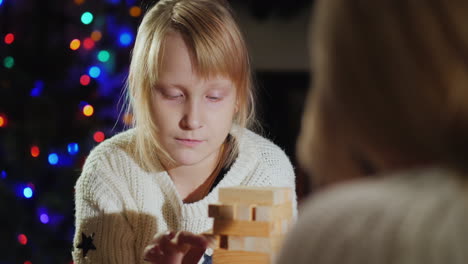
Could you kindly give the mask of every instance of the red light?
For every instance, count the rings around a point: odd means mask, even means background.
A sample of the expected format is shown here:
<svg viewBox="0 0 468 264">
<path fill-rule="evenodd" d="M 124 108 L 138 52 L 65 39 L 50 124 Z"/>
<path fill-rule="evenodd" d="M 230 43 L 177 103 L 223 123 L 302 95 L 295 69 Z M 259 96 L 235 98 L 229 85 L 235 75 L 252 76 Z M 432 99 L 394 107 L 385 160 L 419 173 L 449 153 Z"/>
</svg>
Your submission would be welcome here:
<svg viewBox="0 0 468 264">
<path fill-rule="evenodd" d="M 98 131 L 94 133 L 93 138 L 96 142 L 100 143 L 101 142 L 105 139 L 105 136 L 103 132 L 99 131 Z"/>
<path fill-rule="evenodd" d="M 91 78 L 87 75 L 82 75 L 80 78 L 80 84 L 84 86 L 85 86 L 89 85 Z"/>
<path fill-rule="evenodd" d="M 25 261 L 24 264 L 32 264 L 32 262 L 30 261 Z"/>
<path fill-rule="evenodd" d="M 5 127 L 7 123 L 7 119 L 5 115 L 0 113 L 0 127 Z"/>
<path fill-rule="evenodd" d="M 26 245 L 28 241 L 27 237 L 23 234 L 20 234 L 18 237 L 18 242 L 22 245 Z"/>
<path fill-rule="evenodd" d="M 95 44 L 95 42 L 90 38 L 86 38 L 84 41 L 83 45 L 85 49 L 89 50 L 93 48 Z"/>
<path fill-rule="evenodd" d="M 4 42 L 7 44 L 11 44 L 13 43 L 15 38 L 14 35 L 15 34 L 10 33 L 6 35 L 4 39 Z"/>
<path fill-rule="evenodd" d="M 40 150 L 38 146 L 32 146 L 30 150 L 31 156 L 35 158 L 39 156 L 40 152 Z"/>
</svg>

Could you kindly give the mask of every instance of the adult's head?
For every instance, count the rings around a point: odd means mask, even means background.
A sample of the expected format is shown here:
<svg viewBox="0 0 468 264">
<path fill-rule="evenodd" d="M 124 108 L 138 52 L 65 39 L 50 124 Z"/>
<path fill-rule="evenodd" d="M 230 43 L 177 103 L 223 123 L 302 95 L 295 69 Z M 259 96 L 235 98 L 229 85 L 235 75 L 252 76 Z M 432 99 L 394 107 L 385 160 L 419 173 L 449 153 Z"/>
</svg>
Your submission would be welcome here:
<svg viewBox="0 0 468 264">
<path fill-rule="evenodd" d="M 318 1 L 311 34 L 313 78 L 312 90 L 308 97 L 298 147 L 300 162 L 314 176 L 315 183 L 324 184 L 362 176 L 367 173 L 379 172 L 431 165 L 447 166 L 459 169 L 466 169 L 468 154 L 468 15 L 468 2 L 460 0 L 450 1 L 441 0 L 419 1 L 393 0 L 360 0 L 356 1 L 338 0 Z"/>
</svg>

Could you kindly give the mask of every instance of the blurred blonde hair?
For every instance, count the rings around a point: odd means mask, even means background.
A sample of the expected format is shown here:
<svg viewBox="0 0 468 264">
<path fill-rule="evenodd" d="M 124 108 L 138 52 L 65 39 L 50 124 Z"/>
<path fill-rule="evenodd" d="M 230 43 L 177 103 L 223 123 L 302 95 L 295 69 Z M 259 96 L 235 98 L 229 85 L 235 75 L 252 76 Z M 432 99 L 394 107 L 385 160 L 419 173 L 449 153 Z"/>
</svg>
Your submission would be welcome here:
<svg viewBox="0 0 468 264">
<path fill-rule="evenodd" d="M 367 150 L 376 161 L 393 160 L 427 163 L 466 169 L 468 159 L 468 0 L 436 0 L 418 1 L 396 0 L 325 0 L 318 2 L 312 29 L 312 64 L 315 73 L 313 87 L 308 97 L 298 147 L 298 154 L 301 164 L 307 167 L 314 155 L 320 155 L 333 141 L 349 150 L 359 145 Z"/>
<path fill-rule="evenodd" d="M 153 88 L 158 81 L 165 38 L 168 32 L 175 31 L 181 34 L 192 52 L 194 65 L 197 72 L 202 78 L 208 78 L 220 75 L 227 77 L 232 80 L 237 90 L 237 97 L 238 111 L 235 116 L 233 123 L 240 127 L 250 127 L 255 121 L 254 96 L 249 58 L 245 42 L 227 2 L 222 0 L 162 0 L 147 11 L 139 27 L 133 52 L 127 84 L 129 112 L 133 113 L 134 118 L 133 124 L 137 131 L 136 140 L 136 146 L 137 156 L 147 170 L 157 170 L 156 164 L 158 160 L 173 161 L 157 140 L 158 128 L 154 122 L 152 110 L 152 96 Z M 232 150 L 223 163 L 231 163 L 237 155 L 238 149 L 234 141 L 227 140 L 234 143 L 230 146 Z"/>
</svg>

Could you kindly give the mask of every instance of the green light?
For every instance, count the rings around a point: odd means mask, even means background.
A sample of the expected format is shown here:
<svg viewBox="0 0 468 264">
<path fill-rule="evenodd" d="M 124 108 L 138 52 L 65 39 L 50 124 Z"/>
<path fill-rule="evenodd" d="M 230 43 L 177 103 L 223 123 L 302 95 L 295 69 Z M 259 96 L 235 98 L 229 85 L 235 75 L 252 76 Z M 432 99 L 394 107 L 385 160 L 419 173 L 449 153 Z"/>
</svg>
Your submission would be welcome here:
<svg viewBox="0 0 468 264">
<path fill-rule="evenodd" d="M 93 21 L 93 17 L 92 13 L 88 12 L 86 12 L 82 14 L 81 19 L 82 23 L 85 24 L 89 24 Z"/>
<path fill-rule="evenodd" d="M 9 56 L 5 58 L 4 61 L 4 66 L 7 68 L 11 69 L 14 65 L 14 58 Z"/>
<path fill-rule="evenodd" d="M 98 60 L 102 62 L 107 62 L 109 60 L 110 56 L 109 52 L 105 50 L 103 50 L 98 53 Z"/>
</svg>

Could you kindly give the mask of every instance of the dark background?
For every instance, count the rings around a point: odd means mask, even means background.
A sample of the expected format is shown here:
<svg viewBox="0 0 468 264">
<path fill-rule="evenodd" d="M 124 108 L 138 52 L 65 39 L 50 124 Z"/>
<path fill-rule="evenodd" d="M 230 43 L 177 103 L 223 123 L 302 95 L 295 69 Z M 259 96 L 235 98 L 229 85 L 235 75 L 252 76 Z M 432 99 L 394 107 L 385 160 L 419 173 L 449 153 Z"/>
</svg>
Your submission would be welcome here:
<svg viewBox="0 0 468 264">
<path fill-rule="evenodd" d="M 0 117 L 7 123 L 0 126 L 0 263 L 72 263 L 70 251 L 74 229 L 74 217 L 73 188 L 87 154 L 98 143 L 92 138 L 95 132 L 102 131 L 107 139 L 125 127 L 120 115 L 122 89 L 128 69 L 132 41 L 126 46 L 118 42 L 122 33 L 128 32 L 133 38 L 142 16 L 131 17 L 128 9 L 137 5 L 143 12 L 157 1 L 117 0 L 90 0 L 77 3 L 73 0 L 28 1 L 24 0 L 0 0 Z M 306 30 L 311 1 L 293 1 L 238 0 L 231 1 L 250 49 L 258 91 L 259 117 L 263 125 L 264 134 L 285 150 L 296 167 L 299 199 L 308 192 L 306 180 L 297 166 L 295 155 L 295 142 L 298 133 L 303 104 L 309 81 L 306 41 Z M 82 42 L 98 29 L 103 37 L 94 42 L 94 47 L 88 50 L 82 46 L 77 50 L 70 50 L 71 39 L 78 39 Z M 87 85 L 80 84 L 80 76 L 88 74 L 91 66 L 100 66 L 101 74 Z M 81 23 L 80 17 L 86 10 L 94 14 L 94 20 L 88 25 Z M 90 118 L 83 115 L 82 109 L 85 104 L 93 105 L 95 112 Z M 110 60 L 103 62 L 97 60 L 97 53 L 106 49 L 110 54 Z M 68 148 L 70 143 L 76 143 L 79 147 L 78 153 L 69 153 Z M 48 162 L 51 153 L 56 153 L 59 160 L 55 165 Z M 41 150 L 39 156 L 33 157 L 30 150 L 35 145 Z M 5 38 L 10 33 L 14 34 L 14 41 L 8 44 Z M 30 189 L 33 196 L 27 195 Z"/>
</svg>

